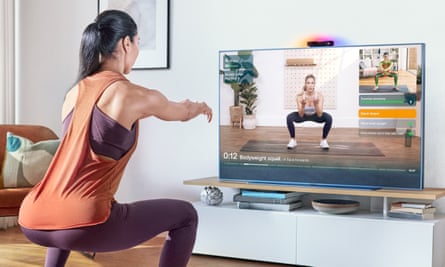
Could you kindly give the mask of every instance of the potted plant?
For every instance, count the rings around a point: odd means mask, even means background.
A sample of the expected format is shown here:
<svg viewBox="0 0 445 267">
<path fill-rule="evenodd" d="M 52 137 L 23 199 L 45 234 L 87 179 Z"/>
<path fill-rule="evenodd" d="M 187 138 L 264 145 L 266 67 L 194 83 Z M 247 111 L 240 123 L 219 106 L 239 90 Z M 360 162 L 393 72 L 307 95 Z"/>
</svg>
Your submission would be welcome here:
<svg viewBox="0 0 445 267">
<path fill-rule="evenodd" d="M 422 82 L 422 69 L 421 65 L 419 65 L 417 66 L 416 81 L 416 96 L 417 100 L 420 100 L 421 96 Z"/>
<path fill-rule="evenodd" d="M 238 51 L 237 56 L 224 55 L 224 64 L 228 71 L 223 71 L 224 77 L 224 82 L 230 85 L 233 91 L 234 97 L 234 102 L 230 109 L 230 113 L 231 123 L 233 124 L 237 123 L 242 127 L 243 119 L 243 111 L 240 105 L 240 95 L 242 91 L 252 83 L 253 79 L 257 77 L 258 73 L 256 69 L 252 63 L 252 55 L 251 51 Z"/>
<path fill-rule="evenodd" d="M 241 88 L 240 84 L 236 83 L 231 83 L 231 87 L 233 91 L 234 95 L 234 103 L 230 108 L 230 113 L 231 123 L 233 124 L 238 123 L 240 127 L 242 126 L 243 116 L 242 108 L 240 105 L 240 92 Z"/>
<path fill-rule="evenodd" d="M 244 109 L 245 115 L 243 121 L 243 127 L 246 129 L 252 129 L 256 128 L 256 117 L 255 115 L 256 103 L 258 96 L 257 92 L 258 88 L 257 88 L 255 83 L 249 83 L 244 86 L 243 90 L 241 90 L 240 95 L 241 99 L 240 103 L 244 104 Z"/>
<path fill-rule="evenodd" d="M 422 68 L 419 64 L 417 67 L 416 80 L 416 84 L 421 84 L 422 80 Z"/>
</svg>

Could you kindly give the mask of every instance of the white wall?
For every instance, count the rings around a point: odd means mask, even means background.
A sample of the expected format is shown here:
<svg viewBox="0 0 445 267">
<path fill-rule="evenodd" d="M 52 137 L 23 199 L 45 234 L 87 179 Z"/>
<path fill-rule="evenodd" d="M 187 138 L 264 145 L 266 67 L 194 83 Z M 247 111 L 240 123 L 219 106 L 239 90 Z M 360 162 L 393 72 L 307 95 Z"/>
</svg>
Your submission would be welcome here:
<svg viewBox="0 0 445 267">
<path fill-rule="evenodd" d="M 167 70 L 134 71 L 128 76 L 131 80 L 145 86 L 162 90 L 169 97 L 178 101 L 184 98 L 207 101 L 215 110 L 215 119 L 209 126 L 203 117 L 188 123 L 165 123 L 150 118 L 141 123 L 140 145 L 128 168 L 118 195 L 119 200 L 130 200 L 163 196 L 197 199 L 200 189 L 182 185 L 182 180 L 217 175 L 218 101 L 218 50 L 250 48 L 291 47 L 310 35 L 323 34 L 337 37 L 353 44 L 426 42 L 426 125 L 425 186 L 445 187 L 444 150 L 445 145 L 443 115 L 443 101 L 445 97 L 443 67 L 445 61 L 443 29 L 445 25 L 442 12 L 434 2 L 410 3 L 400 0 L 387 1 L 379 0 L 367 3 L 351 2 L 347 0 L 330 1 L 260 0 L 171 0 L 171 68 Z M 75 78 L 77 67 L 77 51 L 82 30 L 95 16 L 97 2 L 90 0 L 18 0 L 19 43 L 18 48 L 19 63 L 17 68 L 19 93 L 17 122 L 46 124 L 56 130 L 60 129 L 58 112 L 65 90 Z M 383 17 L 388 17 L 390 21 L 384 21 Z"/>
</svg>

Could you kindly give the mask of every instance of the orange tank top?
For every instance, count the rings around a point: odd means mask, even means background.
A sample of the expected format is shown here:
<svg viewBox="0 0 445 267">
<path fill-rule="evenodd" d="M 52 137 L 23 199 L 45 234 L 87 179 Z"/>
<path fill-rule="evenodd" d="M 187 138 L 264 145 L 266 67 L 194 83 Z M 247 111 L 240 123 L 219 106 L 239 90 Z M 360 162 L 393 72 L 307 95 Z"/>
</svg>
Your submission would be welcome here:
<svg viewBox="0 0 445 267">
<path fill-rule="evenodd" d="M 66 229 L 94 225 L 105 222 L 110 214 L 111 205 L 113 201 L 125 168 L 137 145 L 136 141 L 125 155 L 118 160 L 106 159 L 94 153 L 89 142 L 90 121 L 94 105 L 108 86 L 114 82 L 127 79 L 122 75 L 114 72 L 106 71 L 88 77 L 79 82 L 78 87 L 79 92 L 71 122 L 51 163 L 44 178 L 31 190 L 22 203 L 19 213 L 19 224 L 25 228 L 46 230 L 59 229 Z M 138 122 L 136 122 L 136 140 L 137 140 Z"/>
</svg>

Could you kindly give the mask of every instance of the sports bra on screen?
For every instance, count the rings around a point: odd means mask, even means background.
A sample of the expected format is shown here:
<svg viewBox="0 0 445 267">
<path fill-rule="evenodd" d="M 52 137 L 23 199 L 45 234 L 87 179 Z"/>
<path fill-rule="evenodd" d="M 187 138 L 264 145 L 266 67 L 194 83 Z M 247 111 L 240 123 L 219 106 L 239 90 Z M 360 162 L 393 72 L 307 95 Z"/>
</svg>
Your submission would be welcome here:
<svg viewBox="0 0 445 267">
<path fill-rule="evenodd" d="M 94 106 L 90 127 L 90 143 L 93 150 L 96 154 L 102 155 L 117 160 L 121 158 L 131 147 L 135 143 L 136 133 L 134 125 L 130 131 L 104 113 L 96 106 Z M 73 111 L 72 109 L 63 122 L 62 136 L 63 134 L 64 136 L 72 119 Z"/>
<path fill-rule="evenodd" d="M 304 109 L 304 114 L 307 115 L 314 115 L 316 112 L 315 106 L 313 105 L 309 106 L 305 106 Z M 317 99 L 318 97 L 318 95 L 316 91 L 314 95 L 313 94 L 313 99 Z M 303 99 L 305 100 L 307 97 L 306 92 L 303 92 Z"/>
</svg>

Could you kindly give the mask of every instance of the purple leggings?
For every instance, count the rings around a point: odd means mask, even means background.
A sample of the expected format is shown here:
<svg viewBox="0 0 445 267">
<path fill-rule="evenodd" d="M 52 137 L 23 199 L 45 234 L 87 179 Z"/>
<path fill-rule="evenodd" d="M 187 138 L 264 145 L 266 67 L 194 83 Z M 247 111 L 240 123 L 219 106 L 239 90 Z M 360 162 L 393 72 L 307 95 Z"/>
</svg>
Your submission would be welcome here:
<svg viewBox="0 0 445 267">
<path fill-rule="evenodd" d="M 148 200 L 125 204 L 113 203 L 111 210 L 111 214 L 108 220 L 104 223 L 92 226 L 61 230 L 33 230 L 22 227 L 23 232 L 28 239 L 37 244 L 48 247 L 46 258 L 45 267 L 55 267 L 64 266 L 71 250 L 97 252 L 106 252 L 127 249 L 146 241 L 165 231 L 169 232 L 162 251 L 159 264 L 160 267 L 179 267 L 186 266 L 191 254 L 195 240 L 198 221 L 197 212 L 189 202 L 170 199 L 158 199 L 154 200 Z"/>
</svg>

